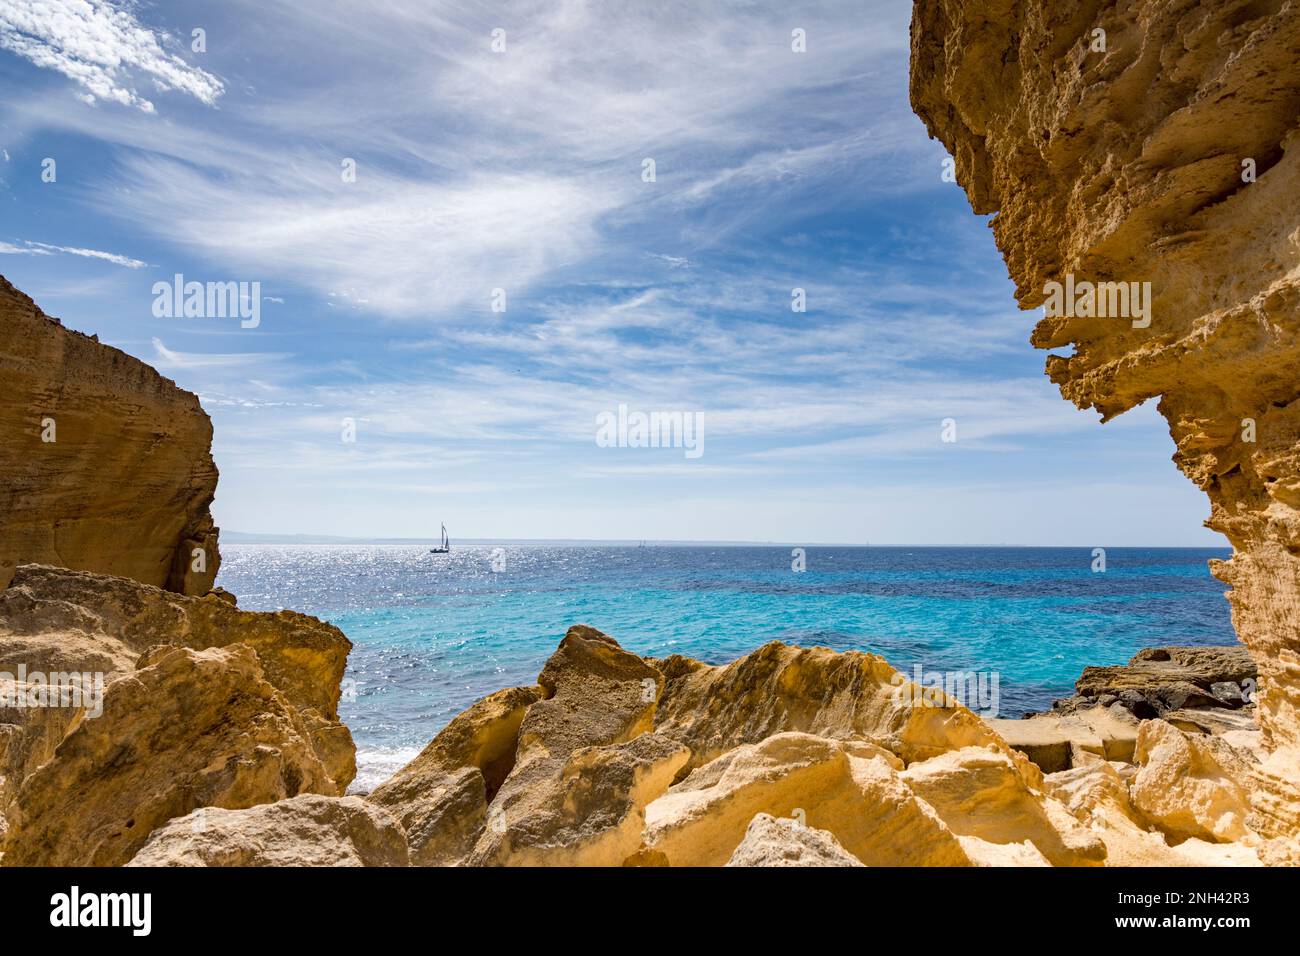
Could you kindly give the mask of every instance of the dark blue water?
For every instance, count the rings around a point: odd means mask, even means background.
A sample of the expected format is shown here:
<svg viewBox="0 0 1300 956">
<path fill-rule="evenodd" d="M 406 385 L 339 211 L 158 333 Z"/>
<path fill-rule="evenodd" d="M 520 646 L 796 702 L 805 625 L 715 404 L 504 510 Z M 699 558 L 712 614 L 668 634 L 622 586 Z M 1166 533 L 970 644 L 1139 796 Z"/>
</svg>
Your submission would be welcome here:
<svg viewBox="0 0 1300 956">
<path fill-rule="evenodd" d="M 1105 573 L 1094 573 L 1091 549 L 983 548 L 808 548 L 806 573 L 794 573 L 789 547 L 605 547 L 511 546 L 500 549 L 494 571 L 492 546 L 460 546 L 449 555 L 430 555 L 423 546 L 226 546 L 219 581 L 248 609 L 290 608 L 321 616 L 342 628 L 355 644 L 348 671 L 355 696 L 340 708 L 358 743 L 363 785 L 382 779 L 416 753 L 448 720 L 474 700 L 501 687 L 531 683 L 569 625 L 582 621 L 606 631 L 635 653 L 661 656 L 677 652 L 711 663 L 730 661 L 769 640 L 877 652 L 899 669 L 995 671 L 1000 675 L 1000 716 L 1015 717 L 1069 694 L 1084 665 L 1126 662 L 1139 648 L 1169 644 L 1234 644 L 1223 586 L 1207 572 L 1207 558 L 1229 556 L 1228 550 L 1107 548 Z"/>
</svg>

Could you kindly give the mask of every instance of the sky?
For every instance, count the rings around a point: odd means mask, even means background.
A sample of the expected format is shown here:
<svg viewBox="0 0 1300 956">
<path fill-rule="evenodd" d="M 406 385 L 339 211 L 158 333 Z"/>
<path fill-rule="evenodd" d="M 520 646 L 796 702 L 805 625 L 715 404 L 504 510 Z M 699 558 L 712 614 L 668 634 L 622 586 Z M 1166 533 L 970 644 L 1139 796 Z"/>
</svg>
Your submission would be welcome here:
<svg viewBox="0 0 1300 956">
<path fill-rule="evenodd" d="M 945 152 L 912 113 L 907 100 L 908 2 L 471 2 L 303 0 L 151 3 L 98 0 L 5 0 L 0 7 L 0 272 L 62 322 L 142 359 L 199 396 L 213 420 L 220 481 L 212 511 L 221 528 L 250 533 L 433 538 L 444 521 L 454 537 L 776 541 L 829 543 L 1222 546 L 1225 540 L 1201 527 L 1209 505 L 1169 462 L 1175 447 L 1150 404 L 1106 424 L 1060 399 L 1027 335 L 1041 312 L 1020 312 L 987 223 L 942 174 Z M 245 317 L 166 315 L 155 288 L 183 281 L 245 283 Z M 622 405 L 628 414 L 679 413 L 702 437 L 694 450 L 599 436 Z"/>
</svg>

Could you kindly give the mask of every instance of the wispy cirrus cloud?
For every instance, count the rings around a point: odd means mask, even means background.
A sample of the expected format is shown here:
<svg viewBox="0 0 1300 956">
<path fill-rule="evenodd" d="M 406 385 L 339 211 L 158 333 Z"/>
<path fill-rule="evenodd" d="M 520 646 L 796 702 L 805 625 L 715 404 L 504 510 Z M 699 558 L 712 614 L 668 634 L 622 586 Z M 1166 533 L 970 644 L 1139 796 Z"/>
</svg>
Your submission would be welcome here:
<svg viewBox="0 0 1300 956">
<path fill-rule="evenodd" d="M 873 158 L 913 155 L 916 138 L 897 116 L 886 115 L 865 135 L 858 116 L 886 98 L 881 63 L 906 61 L 906 17 L 893 10 L 897 30 L 861 31 L 845 25 L 883 16 L 888 4 L 866 16 L 854 3 L 833 3 L 793 18 L 779 7 L 736 1 L 709 8 L 680 0 L 650 7 L 530 0 L 500 10 L 451 2 L 393 0 L 360 16 L 345 0 L 290 0 L 271 9 L 250 5 L 247 14 L 264 26 L 256 32 L 223 25 L 224 42 L 250 62 L 275 62 L 275 80 L 252 95 L 242 86 L 228 109 L 165 134 L 140 114 L 93 118 L 17 107 L 25 125 L 55 123 L 124 147 L 118 185 L 93 196 L 104 211 L 233 268 L 256 267 L 324 295 L 345 293 L 381 316 L 445 319 L 487 309 L 492 288 L 505 288 L 512 297 L 579 272 L 587 279 L 645 265 L 648 250 L 664 255 L 660 263 L 692 262 L 696 251 L 725 242 L 755 219 L 807 215 L 811 196 L 825 206 L 849 190 L 854 171 Z M 808 31 L 812 52 L 798 55 L 789 46 L 794 25 Z M 278 41 L 266 18 L 293 31 L 293 44 Z M 355 182 L 341 182 L 340 161 L 357 161 Z M 491 29 L 505 30 L 506 47 L 493 52 Z M 646 158 L 658 164 L 654 183 L 641 178 Z M 900 160 L 894 186 L 915 166 Z"/>
<path fill-rule="evenodd" d="M 89 104 L 103 99 L 151 113 L 155 111 L 153 102 L 138 92 L 135 85 L 137 78 L 148 78 L 158 90 L 178 90 L 212 106 L 224 91 L 221 80 L 164 49 L 163 42 L 169 38 L 142 25 L 130 8 L 103 0 L 6 0 L 0 7 L 0 47 L 42 68 L 54 70 L 74 81 L 81 89 L 80 97 Z"/>
<path fill-rule="evenodd" d="M 150 340 L 154 351 L 153 364 L 162 370 L 184 370 L 217 369 L 234 367 L 245 368 L 279 361 L 290 356 L 277 353 L 191 353 L 169 349 L 159 338 L 155 337 Z"/>
<path fill-rule="evenodd" d="M 148 263 L 131 257 L 99 250 L 80 247 L 63 246 L 25 240 L 21 240 L 18 245 L 0 240 L 0 254 L 11 255 L 53 255 L 64 254 L 100 260 L 131 269 L 139 269 L 147 267 Z"/>
</svg>

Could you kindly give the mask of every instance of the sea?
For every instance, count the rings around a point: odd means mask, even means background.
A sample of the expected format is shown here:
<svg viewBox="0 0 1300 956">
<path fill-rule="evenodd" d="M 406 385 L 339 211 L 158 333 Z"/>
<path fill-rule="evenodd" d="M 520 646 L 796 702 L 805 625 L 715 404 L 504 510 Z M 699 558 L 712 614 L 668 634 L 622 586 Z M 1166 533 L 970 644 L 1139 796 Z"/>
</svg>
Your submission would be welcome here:
<svg viewBox="0 0 1300 956">
<path fill-rule="evenodd" d="M 430 554 L 426 545 L 225 545 L 218 582 L 250 610 L 293 609 L 318 616 L 341 628 L 353 642 L 340 710 L 359 748 L 356 790 L 365 792 L 411 760 L 449 720 L 478 698 L 504 687 L 531 684 L 569 626 L 580 622 L 599 628 L 639 655 L 663 656 L 678 653 L 710 663 L 729 662 L 769 641 L 877 653 L 906 674 L 967 671 L 997 676 L 997 716 L 1018 717 L 1070 694 L 1084 666 L 1124 663 L 1145 646 L 1235 644 L 1224 588 L 1208 571 L 1207 559 L 1229 557 L 1228 549 L 1107 548 L 1101 557 L 1090 548 L 951 547 L 826 547 L 710 546 L 456 545 L 450 554 Z"/>
</svg>

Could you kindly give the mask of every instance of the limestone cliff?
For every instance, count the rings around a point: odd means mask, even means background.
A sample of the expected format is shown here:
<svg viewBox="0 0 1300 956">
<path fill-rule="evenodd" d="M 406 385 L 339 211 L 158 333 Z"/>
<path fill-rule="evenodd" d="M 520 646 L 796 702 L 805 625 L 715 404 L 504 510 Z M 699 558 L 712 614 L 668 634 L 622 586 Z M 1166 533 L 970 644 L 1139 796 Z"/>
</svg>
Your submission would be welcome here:
<svg viewBox="0 0 1300 956">
<path fill-rule="evenodd" d="M 1269 756 L 1260 771 L 1253 824 L 1261 834 L 1294 839 L 1300 828 L 1300 389 L 1300 5 L 1282 0 L 1081 0 L 917 0 L 912 23 L 911 98 L 917 113 L 955 159 L 956 176 L 978 214 L 997 214 L 991 226 L 1024 309 L 1044 305 L 1051 282 L 1151 283 L 1148 314 L 1095 317 L 1099 308 L 1049 308 L 1031 335 L 1035 347 L 1073 351 L 1047 359 L 1047 373 L 1069 401 L 1109 419 L 1156 397 L 1177 447 L 1174 461 L 1211 499 L 1208 526 L 1227 535 L 1235 554 L 1212 569 L 1228 585 L 1236 631 L 1257 661 L 1260 677 L 1259 719 Z"/>
<path fill-rule="evenodd" d="M 216 530 L 209 512 L 219 475 L 209 451 L 213 428 L 198 399 L 138 360 L 82 334 L 66 329 L 0 276 L 0 586 L 6 584 L 16 564 L 41 563 L 120 576 L 194 596 L 210 590 L 219 565 Z"/>
</svg>

